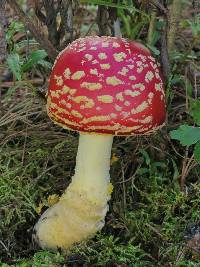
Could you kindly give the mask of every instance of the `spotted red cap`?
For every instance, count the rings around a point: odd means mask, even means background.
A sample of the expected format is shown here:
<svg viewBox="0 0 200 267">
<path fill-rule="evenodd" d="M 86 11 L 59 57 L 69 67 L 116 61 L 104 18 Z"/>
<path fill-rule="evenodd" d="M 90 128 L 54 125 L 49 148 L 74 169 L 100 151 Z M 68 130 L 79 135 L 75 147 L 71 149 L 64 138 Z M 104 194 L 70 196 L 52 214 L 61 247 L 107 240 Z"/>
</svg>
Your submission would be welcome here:
<svg viewBox="0 0 200 267">
<path fill-rule="evenodd" d="M 65 128 L 88 133 L 108 134 L 115 135 L 135 135 L 151 133 L 162 126 L 165 120 L 165 98 L 163 88 L 163 84 L 159 69 L 149 50 L 139 43 L 121 38 L 113 37 L 98 37 L 96 36 L 77 39 L 64 49 L 58 56 L 53 67 L 48 92 L 48 101 L 47 106 L 48 114 L 53 121 Z"/>
</svg>

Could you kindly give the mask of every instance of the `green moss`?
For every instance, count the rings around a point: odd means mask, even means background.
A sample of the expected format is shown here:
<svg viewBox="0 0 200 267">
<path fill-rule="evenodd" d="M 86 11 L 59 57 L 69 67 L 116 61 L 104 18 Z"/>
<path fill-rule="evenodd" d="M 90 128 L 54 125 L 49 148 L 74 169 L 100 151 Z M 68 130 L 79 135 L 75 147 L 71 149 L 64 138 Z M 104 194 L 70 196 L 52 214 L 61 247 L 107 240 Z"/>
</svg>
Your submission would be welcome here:
<svg viewBox="0 0 200 267">
<path fill-rule="evenodd" d="M 46 137 L 46 144 L 43 138 L 39 139 L 34 136 L 27 138 L 25 154 L 22 149 L 23 145 L 23 137 L 16 137 L 4 145 L 0 154 L 1 170 L 0 191 L 1 197 L 0 202 L 2 218 L 0 225 L 0 231 L 2 243 L 1 256 L 2 261 L 0 266 L 72 266 L 76 263 L 80 266 L 112 266 L 119 265 L 140 267 L 151 266 L 186 266 L 197 266 L 199 258 L 192 249 L 187 248 L 187 241 L 184 237 L 187 227 L 199 220 L 199 214 L 198 207 L 200 203 L 200 185 L 195 183 L 191 184 L 186 195 L 180 192 L 177 180 L 173 179 L 173 165 L 169 158 L 158 161 L 157 156 L 152 156 L 148 150 L 142 150 L 132 158 L 132 150 L 135 145 L 135 140 L 131 139 L 126 140 L 124 156 L 112 165 L 112 174 L 114 186 L 114 190 L 107 221 L 102 233 L 85 243 L 74 247 L 70 253 L 64 254 L 53 253 L 45 251 L 36 252 L 31 242 L 31 230 L 38 216 L 35 210 L 41 201 L 44 202 L 48 195 L 55 193 L 60 194 L 68 183 L 73 172 L 76 149 L 76 137 L 67 134 L 65 138 L 59 138 L 51 145 Z M 122 138 L 117 138 L 112 151 L 120 158 Z M 121 178 L 124 171 L 126 177 L 133 177 L 125 181 Z M 195 181 L 195 173 L 191 173 L 192 180 Z M 126 168 L 120 164 L 126 160 Z M 136 159 L 140 163 L 135 163 Z M 11 264 L 6 265 L 3 262 Z"/>
</svg>

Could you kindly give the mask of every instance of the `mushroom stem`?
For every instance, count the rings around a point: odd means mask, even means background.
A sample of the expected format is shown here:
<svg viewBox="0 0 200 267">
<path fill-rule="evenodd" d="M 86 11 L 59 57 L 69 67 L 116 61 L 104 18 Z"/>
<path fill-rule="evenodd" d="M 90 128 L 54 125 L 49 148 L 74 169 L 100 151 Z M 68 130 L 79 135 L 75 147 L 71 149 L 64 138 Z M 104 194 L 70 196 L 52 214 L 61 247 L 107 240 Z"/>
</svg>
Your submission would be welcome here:
<svg viewBox="0 0 200 267">
<path fill-rule="evenodd" d="M 82 241 L 93 235 L 103 227 L 106 213 L 108 209 L 107 203 L 110 198 L 112 187 L 109 174 L 111 149 L 114 136 L 102 135 L 80 134 L 78 153 L 77 153 L 75 174 L 72 179 L 72 181 L 58 203 L 57 203 L 43 214 L 35 227 L 35 234 L 34 238 L 42 248 L 55 249 L 59 248 L 66 249 L 74 244 Z"/>
<path fill-rule="evenodd" d="M 107 197 L 108 187 L 110 179 L 109 171 L 110 169 L 110 160 L 112 144 L 113 140 L 113 136 L 103 135 L 80 134 L 78 151 L 77 155 L 76 162 L 75 174 L 72 180 L 71 186 L 78 191 L 83 192 L 83 191 L 87 194 L 87 198 L 95 202 L 99 201 L 102 203 Z"/>
</svg>

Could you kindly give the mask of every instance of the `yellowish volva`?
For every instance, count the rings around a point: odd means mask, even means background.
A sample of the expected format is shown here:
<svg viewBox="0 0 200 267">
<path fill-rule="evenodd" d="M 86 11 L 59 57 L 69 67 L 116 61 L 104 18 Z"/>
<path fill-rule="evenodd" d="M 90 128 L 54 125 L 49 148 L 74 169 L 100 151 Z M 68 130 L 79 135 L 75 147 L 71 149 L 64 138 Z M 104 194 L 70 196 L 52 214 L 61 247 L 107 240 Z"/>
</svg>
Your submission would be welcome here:
<svg viewBox="0 0 200 267">
<path fill-rule="evenodd" d="M 113 136 L 103 135 L 96 135 L 80 134 L 79 144 L 76 163 L 75 173 L 70 184 L 65 192 L 60 199 L 60 201 L 46 211 L 41 217 L 35 227 L 37 241 L 41 247 L 54 250 L 58 248 L 66 249 L 76 243 L 78 243 L 92 236 L 104 226 L 104 222 L 108 207 L 107 203 L 110 198 L 112 187 L 110 183 L 110 174 L 109 176 L 111 148 L 113 140 Z"/>
</svg>

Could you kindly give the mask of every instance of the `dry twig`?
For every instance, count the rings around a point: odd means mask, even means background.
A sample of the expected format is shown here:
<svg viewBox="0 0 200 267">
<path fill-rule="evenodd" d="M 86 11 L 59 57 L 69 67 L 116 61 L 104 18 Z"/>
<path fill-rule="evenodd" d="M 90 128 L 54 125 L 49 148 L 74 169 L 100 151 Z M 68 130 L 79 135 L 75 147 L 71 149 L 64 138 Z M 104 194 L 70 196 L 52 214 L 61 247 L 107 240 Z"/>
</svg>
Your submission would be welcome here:
<svg viewBox="0 0 200 267">
<path fill-rule="evenodd" d="M 99 35 L 101 36 L 105 35 L 109 35 L 110 34 L 110 30 L 108 24 L 108 11 L 106 7 L 101 5 L 99 6 L 98 7 L 97 17 L 96 20 L 98 25 L 99 31 Z"/>
<path fill-rule="evenodd" d="M 151 15 L 149 27 L 148 32 L 147 41 L 148 45 L 152 45 L 153 38 L 153 34 L 155 30 L 156 17 L 157 13 L 157 8 L 154 6 L 153 6 L 151 11 Z"/>
<path fill-rule="evenodd" d="M 178 23 L 180 19 L 181 13 L 182 1 L 178 0 L 173 0 L 173 2 L 170 11 L 168 26 L 168 33 L 167 37 L 168 49 L 169 52 L 173 51 L 174 47 L 175 35 L 176 35 Z"/>
<path fill-rule="evenodd" d="M 5 29 L 5 25 L 4 25 L 6 20 L 5 15 L 5 2 L 6 1 L 2 0 L 0 2 L 0 64 L 5 59 L 6 55 L 6 42 Z"/>
</svg>

